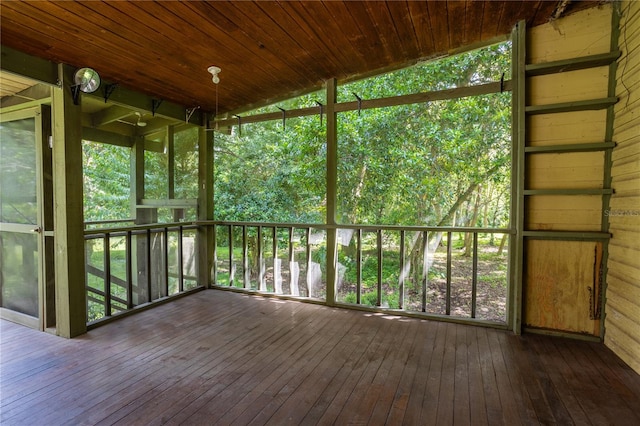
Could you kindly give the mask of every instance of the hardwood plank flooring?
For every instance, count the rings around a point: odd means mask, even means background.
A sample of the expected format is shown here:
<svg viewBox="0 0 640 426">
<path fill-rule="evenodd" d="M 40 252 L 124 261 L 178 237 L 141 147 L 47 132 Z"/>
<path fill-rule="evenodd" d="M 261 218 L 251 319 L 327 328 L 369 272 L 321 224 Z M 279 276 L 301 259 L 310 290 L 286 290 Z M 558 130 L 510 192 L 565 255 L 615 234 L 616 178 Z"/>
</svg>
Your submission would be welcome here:
<svg viewBox="0 0 640 426">
<path fill-rule="evenodd" d="M 0 320 L 0 425 L 164 425 L 264 424 L 341 425 L 354 424 L 425 425 L 640 424 L 640 377 L 602 344 L 536 335 L 517 336 L 505 331 L 356 311 L 208 289 L 100 327 L 78 338 L 67 340 Z"/>
</svg>

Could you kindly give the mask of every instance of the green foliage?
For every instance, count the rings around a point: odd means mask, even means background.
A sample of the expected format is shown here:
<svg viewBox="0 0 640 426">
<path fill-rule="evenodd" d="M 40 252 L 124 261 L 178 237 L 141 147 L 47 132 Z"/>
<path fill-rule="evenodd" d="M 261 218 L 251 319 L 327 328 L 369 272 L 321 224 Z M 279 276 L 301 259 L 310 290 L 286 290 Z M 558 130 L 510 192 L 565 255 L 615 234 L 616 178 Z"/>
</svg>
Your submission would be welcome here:
<svg viewBox="0 0 640 426">
<path fill-rule="evenodd" d="M 502 226 L 508 224 L 508 202 L 510 143 L 510 93 L 504 93 L 411 105 L 340 113 L 338 117 L 338 216 L 342 223 L 425 225 Z M 323 222 L 325 212 L 325 128 L 315 116 L 287 120 L 285 129 L 281 121 L 243 125 L 241 131 L 235 126 L 230 135 L 215 133 L 215 219 L 244 221 Z M 499 81 L 503 73 L 509 79 L 510 61 L 510 45 L 506 43 L 348 84 L 339 88 L 339 101 L 353 101 L 353 92 L 365 99 L 371 99 Z M 280 105 L 285 108 L 313 106 L 321 95 L 313 94 Z M 469 202 L 473 194 L 481 194 L 481 207 L 478 214 L 473 214 L 474 204 Z M 276 111 L 274 106 L 258 112 Z"/>
<path fill-rule="evenodd" d="M 393 107 L 338 113 L 338 220 L 344 223 L 422 225 L 507 226 L 509 217 L 510 153 L 510 93 L 505 93 Z M 230 134 L 216 132 L 214 136 L 214 218 L 220 220 L 311 223 L 325 222 L 326 209 L 326 121 L 316 116 L 287 119 L 285 128 L 281 120 L 233 127 Z M 355 100 L 353 93 L 368 99 L 475 85 L 510 77 L 510 44 L 505 43 L 393 72 L 338 87 L 340 102 Z M 85 142 L 85 216 L 87 220 L 129 218 L 129 149 Z M 198 194 L 197 128 L 175 133 L 175 198 L 196 198 Z M 164 199 L 168 197 L 167 154 L 145 151 L 145 198 Z M 284 109 L 315 106 L 317 101 L 326 103 L 322 91 L 280 103 Z M 275 104 L 255 112 L 276 112 Z M 163 220 L 172 220 L 167 209 L 161 215 Z"/>
<path fill-rule="evenodd" d="M 130 172 L 129 168 L 130 156 L 130 149 L 111 145 L 87 141 L 82 141 L 83 155 L 84 209 L 85 221 L 123 219 L 131 217 L 130 210 Z"/>
</svg>

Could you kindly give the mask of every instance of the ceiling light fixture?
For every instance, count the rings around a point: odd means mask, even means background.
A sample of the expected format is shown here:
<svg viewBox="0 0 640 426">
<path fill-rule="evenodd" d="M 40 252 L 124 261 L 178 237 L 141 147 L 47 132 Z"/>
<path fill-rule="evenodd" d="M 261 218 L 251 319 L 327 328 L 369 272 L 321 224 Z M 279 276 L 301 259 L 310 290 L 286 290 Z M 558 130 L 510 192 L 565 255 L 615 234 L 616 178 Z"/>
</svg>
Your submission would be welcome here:
<svg viewBox="0 0 640 426">
<path fill-rule="evenodd" d="M 207 71 L 212 74 L 212 80 L 214 84 L 218 84 L 220 81 L 218 74 L 221 72 L 221 68 L 220 68 L 216 66 L 211 66 L 209 67 L 208 67 Z"/>
</svg>

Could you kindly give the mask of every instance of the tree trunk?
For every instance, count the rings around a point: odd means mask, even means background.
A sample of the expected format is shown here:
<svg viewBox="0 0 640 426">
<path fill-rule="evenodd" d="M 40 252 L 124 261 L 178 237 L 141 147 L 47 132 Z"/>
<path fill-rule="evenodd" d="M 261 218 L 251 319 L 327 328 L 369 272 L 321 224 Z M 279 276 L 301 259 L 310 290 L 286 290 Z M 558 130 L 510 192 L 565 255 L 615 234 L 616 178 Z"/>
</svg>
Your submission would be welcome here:
<svg viewBox="0 0 640 426">
<path fill-rule="evenodd" d="M 482 189 L 479 185 L 473 209 L 472 217 L 466 226 L 470 227 L 474 226 L 478 219 L 479 212 L 480 208 L 480 202 L 482 193 Z M 472 253 L 472 233 L 465 233 L 465 250 L 463 256 L 470 257 Z"/>
<path fill-rule="evenodd" d="M 502 255 L 505 244 L 507 240 L 508 234 L 503 234 L 499 247 L 497 255 L 500 256 Z"/>
</svg>

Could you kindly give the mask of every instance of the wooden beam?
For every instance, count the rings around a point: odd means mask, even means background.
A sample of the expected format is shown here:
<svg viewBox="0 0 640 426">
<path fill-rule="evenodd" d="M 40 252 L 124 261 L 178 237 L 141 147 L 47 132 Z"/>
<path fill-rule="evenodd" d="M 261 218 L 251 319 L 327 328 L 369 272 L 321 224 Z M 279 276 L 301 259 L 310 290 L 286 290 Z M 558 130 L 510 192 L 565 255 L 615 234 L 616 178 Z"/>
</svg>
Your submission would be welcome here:
<svg viewBox="0 0 640 426">
<path fill-rule="evenodd" d="M 130 148 L 133 146 L 133 138 L 127 136 L 112 132 L 98 129 L 90 127 L 82 127 L 82 139 L 87 140 L 92 142 L 103 143 L 118 146 Z"/>
<path fill-rule="evenodd" d="M 135 113 L 129 108 L 127 108 L 120 106 L 115 105 L 110 107 L 91 114 L 91 123 L 93 127 L 100 127 L 104 125 L 124 118 L 132 115 Z"/>
<path fill-rule="evenodd" d="M 13 95 L 2 97 L 0 101 L 0 108 L 5 108 L 16 105 L 24 105 L 25 102 L 38 101 L 41 103 L 45 103 L 51 96 L 51 87 L 52 86 L 40 83 L 19 92 Z"/>
<path fill-rule="evenodd" d="M 512 82 L 509 80 L 502 83 L 498 82 L 489 83 L 473 86 L 456 88 L 437 91 L 426 92 L 367 100 L 365 98 L 360 104 L 356 101 L 340 103 L 336 103 L 335 108 L 335 112 L 343 112 L 387 107 L 429 102 L 440 100 L 445 100 L 496 93 L 512 90 Z M 242 118 L 242 124 L 246 124 L 277 120 L 281 120 L 284 115 L 280 112 L 275 112 L 244 116 Z M 315 115 L 320 113 L 319 107 L 309 107 L 305 108 L 295 109 L 285 111 L 285 119 L 291 118 Z M 210 124 L 214 129 L 230 127 L 238 124 L 237 118 L 216 120 Z"/>
<path fill-rule="evenodd" d="M 26 77 L 45 83 L 52 85 L 57 85 L 58 81 L 58 65 L 51 61 L 32 56 L 6 46 L 0 44 L 0 70 Z"/>
<path fill-rule="evenodd" d="M 154 102 L 161 100 L 118 85 L 109 98 L 109 102 L 119 106 L 128 107 L 140 111 L 152 113 Z M 157 116 L 185 122 L 187 115 L 187 111 L 186 107 L 167 101 L 162 101 L 155 112 L 154 116 Z M 90 94 L 84 94 L 81 95 L 104 100 L 103 94 L 100 90 Z M 199 110 L 195 111 L 191 119 L 194 122 L 200 122 L 203 112 Z M 112 82 L 102 80 L 103 86 Z"/>
</svg>

